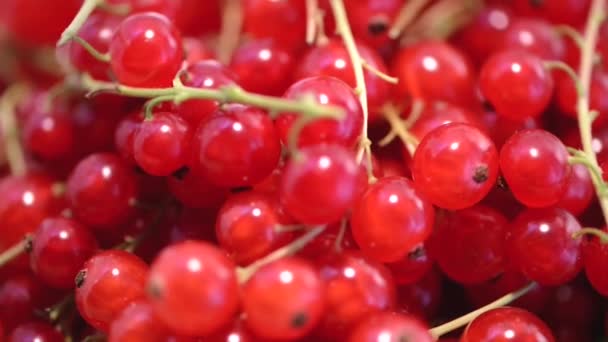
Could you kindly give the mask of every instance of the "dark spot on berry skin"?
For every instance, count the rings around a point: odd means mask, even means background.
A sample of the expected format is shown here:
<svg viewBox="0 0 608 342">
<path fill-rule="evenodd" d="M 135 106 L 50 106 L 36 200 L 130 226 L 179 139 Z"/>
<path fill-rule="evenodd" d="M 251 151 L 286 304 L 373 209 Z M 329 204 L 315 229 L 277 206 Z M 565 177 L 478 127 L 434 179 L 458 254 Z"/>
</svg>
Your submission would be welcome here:
<svg viewBox="0 0 608 342">
<path fill-rule="evenodd" d="M 415 342 L 411 340 L 409 336 L 406 336 L 408 335 L 404 333 L 404 334 L 398 337 L 398 342 Z"/>
<path fill-rule="evenodd" d="M 544 0 L 529 0 L 530 5 L 534 7 L 539 7 L 543 6 L 544 2 Z"/>
<path fill-rule="evenodd" d="M 497 284 L 502 277 L 503 277 L 503 273 L 500 274 L 488 280 L 488 283 L 491 284 Z"/>
<path fill-rule="evenodd" d="M 159 298 L 162 296 L 162 292 L 161 288 L 156 281 L 152 281 L 147 288 L 147 291 L 150 297 L 153 298 Z"/>
<path fill-rule="evenodd" d="M 372 18 L 368 24 L 368 32 L 373 36 L 377 36 L 382 34 L 386 32 L 388 28 L 388 21 L 386 17 L 383 16 L 381 17 Z"/>
<path fill-rule="evenodd" d="M 137 174 L 142 175 L 146 175 L 146 173 L 141 167 L 137 166 L 135 166 L 134 169 Z"/>
<path fill-rule="evenodd" d="M 508 185 L 506 182 L 506 181 L 502 175 L 499 175 L 496 183 L 498 187 L 499 188 L 503 190 L 508 191 L 509 189 Z"/>
<path fill-rule="evenodd" d="M 233 193 L 238 193 L 250 191 L 253 188 L 245 186 L 243 187 L 232 188 L 231 191 Z"/>
<path fill-rule="evenodd" d="M 84 283 L 86 279 L 87 271 L 88 270 L 84 269 L 79 271 L 75 278 L 75 282 L 76 288 L 80 288 Z"/>
<path fill-rule="evenodd" d="M 420 246 L 416 248 L 409 253 L 408 254 L 408 258 L 411 260 L 416 260 L 426 255 L 426 253 L 423 247 L 421 246 Z"/>
<path fill-rule="evenodd" d="M 485 165 L 481 165 L 476 168 L 473 176 L 473 180 L 477 183 L 480 184 L 486 182 L 488 178 L 488 167 Z"/>
<path fill-rule="evenodd" d="M 173 172 L 172 176 L 179 180 L 183 180 L 188 173 L 189 172 L 189 168 L 185 166 Z"/>
<path fill-rule="evenodd" d="M 30 236 L 26 236 L 24 242 L 24 250 L 26 253 L 30 253 L 33 249 L 33 238 Z"/>
<path fill-rule="evenodd" d="M 305 313 L 301 312 L 294 315 L 291 321 L 291 326 L 294 328 L 301 328 L 305 326 L 308 321 L 308 317 Z"/>
</svg>

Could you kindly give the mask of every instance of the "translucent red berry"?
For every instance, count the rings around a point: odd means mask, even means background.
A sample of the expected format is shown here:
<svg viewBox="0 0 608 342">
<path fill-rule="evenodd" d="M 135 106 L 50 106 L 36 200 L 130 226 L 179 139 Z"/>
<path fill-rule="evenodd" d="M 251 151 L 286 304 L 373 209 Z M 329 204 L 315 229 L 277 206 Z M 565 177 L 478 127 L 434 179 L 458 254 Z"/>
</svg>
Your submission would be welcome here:
<svg viewBox="0 0 608 342">
<path fill-rule="evenodd" d="M 151 304 L 147 300 L 137 300 L 132 303 L 116 316 L 111 324 L 108 336 L 108 342 L 135 341 L 165 341 L 169 339 L 170 331 L 158 317 L 155 312 Z"/>
<path fill-rule="evenodd" d="M 428 133 L 422 140 L 416 149 L 413 159 L 412 174 L 415 185 L 433 204 L 442 208 L 453 210 L 467 208 L 479 202 L 487 195 L 494 185 L 498 175 L 498 153 L 491 139 L 476 127 L 460 123 L 451 123 L 442 126 Z"/>
<path fill-rule="evenodd" d="M 536 129 L 520 130 L 512 135 L 505 143 L 500 152 L 500 169 L 511 191 L 517 200 L 529 207 L 546 207 L 557 203 L 564 194 L 570 174 L 570 166 L 568 162 L 569 155 L 563 143 L 556 137 L 547 131 Z"/>
<path fill-rule="evenodd" d="M 277 44 L 290 50 L 294 50 L 305 45 L 306 15 L 306 6 L 304 0 L 247 0 L 243 2 L 243 13 L 244 19 L 243 26 L 243 30 L 255 38 L 269 38 Z"/>
<path fill-rule="evenodd" d="M 163 250 L 151 266 L 150 273 L 147 286 L 150 300 L 159 318 L 173 331 L 181 335 L 194 336 L 207 335 L 217 331 L 234 319 L 239 303 L 239 292 L 235 270 L 235 266 L 223 251 L 210 244 L 203 242 L 188 241 L 172 245 Z"/>
<path fill-rule="evenodd" d="M 461 338 L 461 342 L 496 341 L 509 341 L 513 340 L 522 341 L 542 341 L 551 342 L 555 341 L 551 331 L 544 322 L 534 315 L 522 309 L 508 307 L 504 307 L 488 311 L 475 318 L 466 328 Z"/>
<path fill-rule="evenodd" d="M 357 186 L 360 169 L 356 162 L 354 154 L 347 149 L 337 145 L 316 145 L 300 149 L 297 155 L 293 156 L 286 164 L 282 177 L 279 194 L 281 202 L 287 213 L 301 223 L 310 224 L 322 224 L 331 223 L 339 220 L 353 204 L 358 190 Z"/>
<path fill-rule="evenodd" d="M 27 341 L 44 342 L 62 342 L 66 339 L 62 334 L 51 325 L 49 323 L 32 321 L 18 326 L 14 329 L 6 341 L 9 342 L 23 342 Z"/>
<path fill-rule="evenodd" d="M 376 260 L 383 262 L 394 262 L 405 256 L 414 248 L 425 241 L 431 235 L 434 217 L 434 210 L 432 206 L 414 187 L 412 182 L 402 177 L 386 177 L 371 185 L 365 193 L 357 202 L 353 210 L 351 221 L 352 232 L 356 242 L 364 253 Z"/>
<path fill-rule="evenodd" d="M 152 12 L 129 15 L 117 28 L 110 43 L 111 68 L 120 83 L 131 86 L 144 87 L 168 87 L 172 85 L 172 81 L 181 65 L 183 54 L 180 34 L 168 18 L 160 14 Z"/>
<path fill-rule="evenodd" d="M 424 323 L 413 316 L 395 313 L 386 312 L 384 313 L 378 313 L 370 316 L 361 321 L 351 333 L 348 342 L 365 342 L 382 341 L 387 335 L 390 341 L 404 341 L 431 342 L 435 340 L 428 331 L 428 327 Z"/>
</svg>

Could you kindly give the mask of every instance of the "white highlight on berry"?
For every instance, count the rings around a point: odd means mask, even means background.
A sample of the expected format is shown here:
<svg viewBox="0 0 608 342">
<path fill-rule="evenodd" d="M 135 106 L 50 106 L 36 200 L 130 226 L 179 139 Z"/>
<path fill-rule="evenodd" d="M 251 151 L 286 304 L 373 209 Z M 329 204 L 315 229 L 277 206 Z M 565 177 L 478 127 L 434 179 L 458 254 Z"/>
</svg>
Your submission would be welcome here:
<svg viewBox="0 0 608 342">
<path fill-rule="evenodd" d="M 111 177 L 112 173 L 112 171 L 110 167 L 108 166 L 104 166 L 101 170 L 101 171 L 103 178 L 107 179 Z"/>
<path fill-rule="evenodd" d="M 34 202 L 35 197 L 34 196 L 32 192 L 28 191 L 27 191 L 23 193 L 22 198 L 22 202 L 27 206 L 31 206 Z"/>
<path fill-rule="evenodd" d="M 292 282 L 294 277 L 293 278 L 293 273 L 289 271 L 283 271 L 279 274 L 279 278 L 281 282 L 287 284 Z"/>
<path fill-rule="evenodd" d="M 513 71 L 515 73 L 520 73 L 522 70 L 522 68 L 520 64 L 518 63 L 513 63 L 511 66 L 511 71 Z"/>
<path fill-rule="evenodd" d="M 350 267 L 348 267 L 344 269 L 343 273 L 346 278 L 354 278 L 355 274 L 356 276 L 356 271 L 352 268 Z"/>
<path fill-rule="evenodd" d="M 187 265 L 188 270 L 189 270 L 192 272 L 200 272 L 200 271 L 202 268 L 202 266 L 199 260 L 193 258 L 188 260 Z"/>
<path fill-rule="evenodd" d="M 424 68 L 428 71 L 437 71 L 438 69 L 438 63 L 436 59 L 434 57 L 430 56 L 427 56 L 423 58 L 422 63 Z"/>
</svg>

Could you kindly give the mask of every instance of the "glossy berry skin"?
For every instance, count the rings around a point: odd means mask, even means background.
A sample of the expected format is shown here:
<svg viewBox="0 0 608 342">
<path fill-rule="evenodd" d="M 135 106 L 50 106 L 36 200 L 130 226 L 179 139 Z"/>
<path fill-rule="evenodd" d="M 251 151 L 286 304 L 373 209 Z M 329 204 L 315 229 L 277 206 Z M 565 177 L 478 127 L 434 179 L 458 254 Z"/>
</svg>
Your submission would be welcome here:
<svg viewBox="0 0 608 342">
<path fill-rule="evenodd" d="M 158 316 L 171 330 L 180 335 L 199 336 L 214 333 L 234 319 L 239 303 L 239 290 L 235 270 L 235 266 L 223 251 L 212 245 L 204 242 L 188 241 L 166 247 L 152 264 L 148 281 L 148 288 L 149 298 Z"/>
<path fill-rule="evenodd" d="M 358 189 L 358 181 L 360 169 L 356 162 L 354 154 L 345 148 L 337 145 L 317 145 L 300 149 L 298 154 L 288 161 L 283 172 L 279 192 L 279 197 L 286 213 L 301 223 L 313 225 L 331 223 L 339 220 L 354 203 Z"/>
<path fill-rule="evenodd" d="M 504 51 L 493 55 L 485 61 L 480 72 L 480 88 L 483 95 L 492 105 L 496 109 L 497 113 L 515 121 L 521 121 L 527 118 L 540 116 L 548 106 L 551 100 L 554 86 L 552 76 L 539 57 L 522 51 Z"/>
<path fill-rule="evenodd" d="M 137 133 L 144 119 L 144 115 L 141 111 L 137 111 L 122 118 L 118 124 L 114 132 L 114 144 L 117 152 L 124 161 L 134 165 L 136 164 L 134 156 L 134 139 L 135 133 Z"/>
<path fill-rule="evenodd" d="M 567 210 L 573 215 L 577 216 L 583 213 L 589 206 L 593 200 L 595 192 L 589 171 L 583 164 L 576 164 L 571 166 L 572 171 L 566 185 L 566 189 L 556 206 Z"/>
<path fill-rule="evenodd" d="M 466 108 L 443 102 L 435 102 L 433 103 L 425 104 L 424 110 L 420 116 L 409 129 L 409 132 L 419 139 L 420 141 L 430 132 L 443 125 L 451 123 L 464 123 L 481 128 L 485 128 L 477 116 Z"/>
<path fill-rule="evenodd" d="M 62 218 L 48 218 L 41 223 L 36 232 L 32 250 L 30 254 L 30 266 L 38 278 L 51 287 L 63 289 L 71 289 L 74 285 L 74 278 L 83 265 L 97 250 L 98 246 L 94 235 L 84 226 L 75 220 Z"/>
<path fill-rule="evenodd" d="M 569 155 L 563 143 L 556 137 L 547 131 L 536 129 L 520 130 L 512 135 L 505 143 L 500 152 L 500 168 L 510 190 L 518 201 L 529 207 L 546 207 L 556 204 L 564 194 L 571 170 L 568 160 Z"/>
<path fill-rule="evenodd" d="M 64 342 L 64 336 L 51 325 L 49 323 L 32 321 L 18 326 L 13 331 L 8 338 L 6 342 L 24 342 L 28 341 L 39 342 Z"/>
<path fill-rule="evenodd" d="M 346 48 L 340 39 L 330 41 L 326 44 L 321 44 L 311 48 L 299 61 L 294 76 L 294 80 L 299 80 L 307 77 L 323 75 L 337 78 L 345 82 L 352 88 L 356 88 L 356 83 L 355 76 L 352 64 Z M 370 71 L 365 70 L 364 75 L 366 86 L 368 101 L 368 106 L 371 111 L 378 110 L 387 101 L 390 94 L 390 84 L 380 78 Z M 357 49 L 360 55 L 369 65 L 383 73 L 388 73 L 387 68 L 382 59 L 376 52 L 366 45 L 358 42 Z"/>
<path fill-rule="evenodd" d="M 393 176 L 380 179 L 369 187 L 365 193 L 357 202 L 353 210 L 351 221 L 351 226 L 354 238 L 363 252 L 377 261 L 386 262 L 394 262 L 403 257 L 418 245 L 426 240 L 431 235 L 434 218 L 434 210 L 432 206 L 415 188 L 413 183 L 406 178 Z"/>
<path fill-rule="evenodd" d="M 191 208 L 217 208 L 221 206 L 228 195 L 228 189 L 219 187 L 212 184 L 201 175 L 190 169 L 185 171 L 185 175 L 180 174 L 172 176 L 168 178 L 168 184 L 170 193 L 181 203 L 185 206 Z"/>
<path fill-rule="evenodd" d="M 86 322 L 101 331 L 108 332 L 111 323 L 123 309 L 127 307 L 132 301 L 145 297 L 145 284 L 148 273 L 148 266 L 138 257 L 130 253 L 118 250 L 108 250 L 99 253 L 87 261 L 76 277 L 76 289 L 75 294 L 76 304 L 79 312 Z"/>
<path fill-rule="evenodd" d="M 143 170 L 152 175 L 157 176 L 167 176 L 185 165 L 188 161 L 190 154 L 190 144 L 192 137 L 192 132 L 187 122 L 183 119 L 175 114 L 166 112 L 154 113 L 152 118 L 148 120 L 144 120 L 139 126 L 133 137 L 133 155 L 136 162 Z"/>
<path fill-rule="evenodd" d="M 294 101 L 306 95 L 312 96 L 315 101 L 324 105 L 332 105 L 344 110 L 344 115 L 340 120 L 328 119 L 319 119 L 310 123 L 303 128 L 298 137 L 298 146 L 303 147 L 323 143 L 334 143 L 349 147 L 354 146 L 361 132 L 363 123 L 363 113 L 359 102 L 352 88 L 342 81 L 333 77 L 323 76 L 316 76 L 303 79 L 290 86 L 283 97 Z M 293 125 L 300 115 L 295 113 L 281 113 L 276 120 L 275 123 L 283 143 L 288 143 L 291 130 Z"/>
<path fill-rule="evenodd" d="M 548 208 L 546 209 L 529 209 L 521 213 L 512 223 L 507 236 L 506 247 L 510 262 L 528 278 L 542 285 L 558 285 L 563 284 L 571 280 L 576 276 L 583 266 L 581 246 L 581 240 L 572 238 L 573 234 L 579 231 L 581 227 L 576 218 L 566 211 L 558 208 Z"/>
<path fill-rule="evenodd" d="M 55 215 L 59 213 L 63 207 L 61 198 L 54 193 L 52 179 L 40 174 L 28 174 L 23 176 L 10 176 L 3 178 L 0 182 L 0 191 L 3 195 L 0 198 L 0 250 L 4 250 L 12 246 L 23 239 L 26 234 L 33 232 L 46 217 Z"/>
<path fill-rule="evenodd" d="M 592 73 L 591 83 L 589 90 L 589 103 L 590 107 L 597 111 L 599 115 L 593 123 L 594 128 L 605 126 L 605 123 L 608 122 L 608 101 L 604 95 L 608 90 L 608 72 L 600 68 L 595 68 Z M 577 93 L 573 81 L 569 76 L 558 78 L 556 89 L 556 100 L 558 107 L 562 113 L 573 118 L 577 118 L 577 112 L 576 108 L 577 98 Z"/>
<path fill-rule="evenodd" d="M 151 304 L 145 300 L 137 300 L 124 309 L 111 323 L 108 338 L 108 342 L 139 341 L 162 342 L 169 340 L 169 330 L 158 318 Z"/>
<path fill-rule="evenodd" d="M 232 196 L 225 202 L 217 215 L 215 230 L 219 244 L 233 259 L 237 264 L 245 266 L 266 255 L 290 240 L 292 233 L 276 231 L 278 227 L 287 220 L 281 212 L 278 200 L 270 195 L 253 192 L 244 192 Z"/>
<path fill-rule="evenodd" d="M 235 74 L 240 86 L 248 91 L 261 94 L 276 96 L 283 94 L 290 84 L 290 78 L 295 66 L 294 56 L 288 51 L 267 39 L 261 39 L 259 40 L 253 40 L 243 43 L 240 47 L 235 50 L 229 65 L 230 70 Z"/>
<path fill-rule="evenodd" d="M 213 184 L 223 187 L 232 187 L 251 186 L 263 180 L 275 169 L 279 161 L 281 153 L 280 140 L 272 121 L 266 112 L 257 108 L 237 104 L 227 106 L 202 123 L 198 128 L 193 138 L 192 157 L 191 166 Z"/>
<path fill-rule="evenodd" d="M 26 148 L 32 152 L 38 158 L 51 161 L 65 159 L 74 151 L 76 142 L 76 128 L 72 120 L 70 113 L 66 112 L 67 108 L 62 108 L 56 105 L 51 105 L 48 110 L 41 110 L 30 113 L 23 127 L 23 138 Z"/>
<path fill-rule="evenodd" d="M 395 342 L 407 341 L 426 342 L 431 342 L 435 341 L 428 331 L 429 328 L 422 322 L 413 316 L 402 314 L 388 312 L 384 312 L 368 316 L 357 325 L 350 335 L 348 342 L 374 342 L 378 341 Z"/>
<path fill-rule="evenodd" d="M 94 12 L 86 21 L 78 33 L 79 37 L 86 41 L 98 51 L 103 52 L 109 51 L 109 47 L 114 32 L 121 22 L 121 18 L 101 12 Z M 97 80 L 109 80 L 110 72 L 109 64 L 96 59 L 85 49 L 80 44 L 73 42 L 69 42 L 68 44 L 70 62 L 79 72 L 87 73 Z"/>
<path fill-rule="evenodd" d="M 111 68 L 120 83 L 131 86 L 144 87 L 170 87 L 175 76 L 181 65 L 183 56 L 180 34 L 167 17 L 153 12 L 129 15 L 117 28 L 110 43 Z"/>
<path fill-rule="evenodd" d="M 542 341 L 551 342 L 555 341 L 551 331 L 544 322 L 534 315 L 524 310 L 510 307 L 503 307 L 497 309 L 491 310 L 482 314 L 473 320 L 466 328 L 461 338 L 460 342 L 470 342 L 493 341 L 497 342 L 520 341 Z"/>
<path fill-rule="evenodd" d="M 388 30 L 391 24 L 399 12 L 399 10 L 405 2 L 404 0 L 385 0 L 381 1 L 373 0 L 348 0 L 344 3 L 353 34 L 360 40 L 381 53 L 388 53 L 393 46 L 394 41 L 388 37 Z M 331 7 L 327 6 L 327 13 L 331 13 Z M 326 32 L 331 32 L 328 26 Z M 319 3 L 328 2 L 323 0 Z"/>
<path fill-rule="evenodd" d="M 584 267 L 587 278 L 595 290 L 603 296 L 608 296 L 608 276 L 605 271 L 605 264 L 608 259 L 608 245 L 604 244 L 598 238 L 593 238 L 585 243 L 583 247 Z"/>
<path fill-rule="evenodd" d="M 294 340 L 306 336 L 316 325 L 322 317 L 325 301 L 323 284 L 315 268 L 305 260 L 296 258 L 284 258 L 264 266 L 255 272 L 242 288 L 243 311 L 246 316 L 245 323 L 254 334 L 260 337 L 271 340 Z"/>
<path fill-rule="evenodd" d="M 79 162 L 68 178 L 66 196 L 75 216 L 83 223 L 97 229 L 110 228 L 118 224 L 124 223 L 133 215 L 133 202 L 137 195 L 136 177 L 134 171 L 117 156 L 109 153 L 98 153 L 89 156 Z"/>
<path fill-rule="evenodd" d="M 565 24 L 573 26 L 583 24 L 587 16 L 591 0 L 565 0 L 553 1 L 531 2 L 527 0 L 514 0 L 512 5 L 518 15 L 533 17 L 539 17 L 544 18 L 556 24 Z"/>
<path fill-rule="evenodd" d="M 389 271 L 381 264 L 367 258 L 357 251 L 344 251 L 340 253 L 333 253 L 322 255 L 317 261 L 319 273 L 325 284 L 326 308 L 324 317 L 318 329 L 318 334 L 332 341 L 340 340 L 353 329 L 359 320 L 372 313 L 393 309 L 395 302 L 395 287 Z"/>
<path fill-rule="evenodd" d="M 15 327 L 34 318 L 34 311 L 37 309 L 43 309 L 45 305 L 43 302 L 43 297 L 48 291 L 41 282 L 32 275 L 24 273 L 11 276 L 3 279 L 0 285 L 0 318 L 5 332 L 11 332 Z"/>
<path fill-rule="evenodd" d="M 220 63 L 214 60 L 204 60 L 188 65 L 180 74 L 180 78 L 183 84 L 190 87 L 204 89 L 219 89 L 226 86 L 236 86 L 236 75 Z M 202 100 L 197 99 L 185 101 L 178 106 L 178 114 L 188 122 L 194 128 L 198 127 L 200 123 L 217 111 L 219 107 L 219 102 L 212 100 Z"/>
<path fill-rule="evenodd" d="M 500 45 L 500 50 L 506 50 L 517 51 L 515 50 L 525 51 L 535 55 L 543 60 L 562 60 L 566 51 L 565 43 L 555 30 L 551 24 L 544 20 L 532 18 L 518 18 L 513 20 L 502 37 L 502 41 Z"/>
<path fill-rule="evenodd" d="M 475 284 L 484 282 L 498 276 L 504 269 L 506 262 L 504 246 L 504 241 L 508 228 L 508 221 L 501 213 L 491 208 L 482 206 L 476 206 L 463 210 L 448 213 L 438 221 L 431 239 L 430 251 L 443 273 L 458 283 L 467 284 Z"/>
<path fill-rule="evenodd" d="M 425 41 L 400 50 L 394 59 L 391 69 L 391 75 L 401 80 L 397 86 L 397 94 L 400 98 L 411 97 L 424 100 L 428 102 L 439 101 L 444 101 L 459 105 L 468 106 L 474 101 L 474 74 L 469 62 L 462 53 L 447 43 L 438 41 Z"/>
<path fill-rule="evenodd" d="M 277 45 L 290 50 L 295 50 L 304 45 L 305 41 L 306 19 L 306 9 L 305 0 L 245 0 L 243 3 L 243 31 L 255 38 L 266 38 L 270 39 Z"/>
<path fill-rule="evenodd" d="M 487 195 L 494 185 L 498 175 L 498 153 L 491 139 L 475 126 L 459 123 L 450 123 L 442 126 L 428 133 L 422 140 L 416 149 L 413 159 L 412 174 L 415 185 L 433 204 L 441 208 L 455 210 L 469 207 L 479 202 Z"/>
</svg>

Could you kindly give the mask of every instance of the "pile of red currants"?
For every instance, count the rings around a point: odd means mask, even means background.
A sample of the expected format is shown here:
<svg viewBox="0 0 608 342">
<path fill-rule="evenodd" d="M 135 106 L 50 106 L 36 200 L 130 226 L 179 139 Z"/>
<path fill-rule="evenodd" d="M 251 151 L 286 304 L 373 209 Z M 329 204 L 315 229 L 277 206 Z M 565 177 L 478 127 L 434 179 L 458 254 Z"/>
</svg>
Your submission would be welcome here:
<svg viewBox="0 0 608 342">
<path fill-rule="evenodd" d="M 608 2 L 601 0 L 1 0 L 0 11 L 0 342 L 98 341 L 123 342 L 341 342 L 501 342 L 600 342 L 608 336 L 608 233 L 608 186 L 602 174 L 608 171 L 608 68 Z"/>
</svg>

